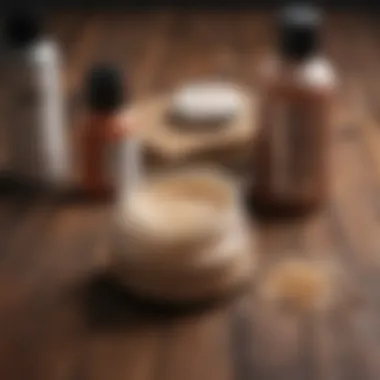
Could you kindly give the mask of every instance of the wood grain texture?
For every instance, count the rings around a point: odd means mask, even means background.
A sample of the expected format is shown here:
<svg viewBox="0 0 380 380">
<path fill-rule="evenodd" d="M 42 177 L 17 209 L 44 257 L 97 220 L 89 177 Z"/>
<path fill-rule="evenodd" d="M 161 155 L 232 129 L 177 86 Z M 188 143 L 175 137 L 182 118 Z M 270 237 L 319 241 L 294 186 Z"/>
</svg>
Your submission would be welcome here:
<svg viewBox="0 0 380 380">
<path fill-rule="evenodd" d="M 273 224 L 259 224 L 259 272 L 252 276 L 251 291 L 224 306 L 192 315 L 158 317 L 137 312 L 130 302 L 104 277 L 108 262 L 110 204 L 93 205 L 26 193 L 2 193 L 0 197 L 0 378 L 6 380 L 26 379 L 51 380 L 196 380 L 295 380 L 374 380 L 380 378 L 380 197 L 380 87 L 377 78 L 380 71 L 380 25 L 376 16 L 348 13 L 330 13 L 328 17 L 325 32 L 326 50 L 338 70 L 341 82 L 338 103 L 338 121 L 334 128 L 331 153 L 332 189 L 328 206 L 317 215 L 307 220 Z M 138 99 L 170 88 L 184 80 L 205 75 L 226 76 L 250 87 L 255 84 L 257 66 L 265 51 L 273 46 L 273 21 L 271 13 L 246 11 L 222 12 L 203 11 L 109 12 L 55 13 L 49 23 L 49 29 L 61 42 L 65 58 L 63 78 L 70 119 L 69 128 L 74 140 L 78 117 L 83 105 L 80 92 L 85 72 L 95 60 L 110 60 L 124 68 L 130 79 L 132 93 Z M 298 315 L 279 309 L 260 295 L 260 284 L 270 269 L 286 258 L 306 258 L 331 260 L 345 273 L 334 289 L 340 292 L 333 307 L 327 311 Z"/>
</svg>

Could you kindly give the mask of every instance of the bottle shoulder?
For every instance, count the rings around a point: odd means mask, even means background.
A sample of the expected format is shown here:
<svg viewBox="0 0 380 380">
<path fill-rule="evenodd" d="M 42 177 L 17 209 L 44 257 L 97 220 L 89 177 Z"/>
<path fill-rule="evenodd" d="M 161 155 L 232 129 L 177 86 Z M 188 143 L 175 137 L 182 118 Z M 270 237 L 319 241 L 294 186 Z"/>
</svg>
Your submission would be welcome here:
<svg viewBox="0 0 380 380">
<path fill-rule="evenodd" d="M 25 47 L 19 48 L 14 48 L 10 46 L 2 45 L 0 51 L 0 55 L 2 59 L 8 62 L 23 62 L 26 64 L 35 64 L 54 61 L 59 60 L 60 56 L 59 46 L 57 42 L 52 38 L 46 36 Z"/>
<path fill-rule="evenodd" d="M 30 56 L 32 60 L 38 63 L 43 63 L 52 61 L 56 61 L 60 59 L 59 47 L 56 41 L 51 38 L 47 37 L 40 40 L 31 48 L 30 52 Z"/>
<path fill-rule="evenodd" d="M 337 84 L 337 80 L 336 75 L 331 63 L 326 59 L 321 57 L 310 61 L 305 64 L 300 71 L 299 76 L 299 80 L 306 85 L 316 87 L 334 88 Z"/>
<path fill-rule="evenodd" d="M 129 137 L 130 133 L 128 125 L 124 119 L 119 114 L 103 115 L 89 114 L 84 116 L 81 125 L 85 136 L 93 138 L 97 138 L 104 139 L 105 143 L 107 141 L 113 142 L 112 141 L 122 140 Z"/>
<path fill-rule="evenodd" d="M 334 89 L 337 85 L 337 79 L 334 68 L 326 58 L 322 57 L 316 57 L 297 64 L 288 64 L 283 62 L 275 56 L 273 56 L 263 62 L 259 69 L 260 85 L 269 88 L 280 88 L 285 86 L 289 88 L 311 91 L 329 91 Z"/>
</svg>

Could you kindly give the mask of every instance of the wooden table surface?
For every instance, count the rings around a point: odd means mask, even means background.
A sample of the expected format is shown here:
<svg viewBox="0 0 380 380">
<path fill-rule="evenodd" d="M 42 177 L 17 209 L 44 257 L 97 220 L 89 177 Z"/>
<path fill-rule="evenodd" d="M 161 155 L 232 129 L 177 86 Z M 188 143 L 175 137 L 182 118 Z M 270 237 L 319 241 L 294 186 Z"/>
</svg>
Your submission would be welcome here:
<svg viewBox="0 0 380 380">
<path fill-rule="evenodd" d="M 326 49 L 339 71 L 341 86 L 338 124 L 334 127 L 332 160 L 333 180 L 330 202 L 327 207 L 311 219 L 280 224 L 259 224 L 259 272 L 252 276 L 252 287 L 248 292 L 225 306 L 186 316 L 156 319 L 133 312 L 111 288 L 94 282 L 107 264 L 109 206 L 62 201 L 51 197 L 13 193 L 0 197 L 0 380 L 154 380 L 262 380 L 314 379 L 327 380 L 380 380 L 380 119 L 380 22 L 375 16 L 349 13 L 329 14 L 326 26 Z M 73 126 L 79 112 L 77 90 L 86 69 L 93 60 L 112 59 L 123 65 L 128 72 L 135 97 L 139 98 L 170 87 L 179 80 L 206 73 L 223 73 L 248 85 L 255 84 L 255 69 L 262 53 L 274 41 L 271 14 L 241 11 L 215 14 L 209 12 L 111 13 L 61 13 L 50 18 L 50 28 L 61 41 L 66 58 L 64 80 Z M 280 259 L 293 256 L 332 258 L 346 274 L 356 301 L 339 296 L 335 307 L 325 314 L 302 316 L 282 312 L 257 296 L 257 283 Z"/>
</svg>

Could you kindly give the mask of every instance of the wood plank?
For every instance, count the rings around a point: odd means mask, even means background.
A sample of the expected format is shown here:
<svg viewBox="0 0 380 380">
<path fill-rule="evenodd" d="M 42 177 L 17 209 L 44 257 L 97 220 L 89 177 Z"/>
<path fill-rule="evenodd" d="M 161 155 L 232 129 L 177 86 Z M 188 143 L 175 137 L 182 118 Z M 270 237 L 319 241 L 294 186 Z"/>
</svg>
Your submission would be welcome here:
<svg viewBox="0 0 380 380">
<path fill-rule="evenodd" d="M 273 24 L 273 13 L 266 11 L 247 11 L 241 16 L 241 20 L 236 27 L 239 38 L 239 49 L 241 56 L 241 65 L 239 66 L 240 78 L 248 85 L 254 86 L 257 81 L 258 67 L 262 64 L 266 56 L 274 46 L 275 40 Z"/>
<path fill-rule="evenodd" d="M 112 332 L 100 334 L 94 334 L 88 342 L 88 347 L 84 359 L 85 365 L 83 373 L 84 378 L 91 380 L 105 379 L 116 380 L 128 379 L 135 380 L 147 380 L 155 378 L 155 372 L 158 365 L 157 361 L 162 333 L 160 327 L 148 324 L 131 321 L 128 326 Z"/>
<path fill-rule="evenodd" d="M 174 321 L 167 327 L 165 340 L 164 353 L 161 359 L 163 361 L 160 376 L 164 379 L 168 380 L 181 378 L 185 380 L 196 379 L 204 380 L 211 379 L 217 379 L 226 380 L 232 378 L 232 371 L 229 347 L 229 332 L 228 328 L 229 324 L 229 316 L 225 310 L 213 312 L 207 312 L 201 315 L 195 315 L 191 317 Z"/>
<path fill-rule="evenodd" d="M 370 166 L 366 151 L 373 154 L 377 140 L 373 133 L 373 126 L 368 122 L 370 115 L 365 105 L 362 82 L 358 82 L 362 76 L 359 70 L 346 85 L 346 111 L 349 119 L 353 123 L 356 133 L 352 139 L 341 140 L 336 142 L 333 148 L 333 163 L 334 171 L 333 196 L 336 200 L 338 210 L 347 237 L 352 244 L 353 254 L 357 256 L 354 266 L 358 265 L 365 272 L 362 277 L 368 277 L 369 273 L 375 271 L 374 267 L 378 259 L 378 246 L 379 242 L 377 237 L 378 223 L 378 192 L 376 182 L 377 165 Z M 362 42 L 351 40 L 352 47 Z M 363 140 L 368 143 L 371 139 L 371 145 L 362 146 Z M 340 48 L 348 48 L 347 43 Z M 350 58 L 355 62 L 353 57 L 348 53 Z"/>
<path fill-rule="evenodd" d="M 270 379 L 285 379 L 304 378 L 302 362 L 300 361 L 302 348 L 299 343 L 303 341 L 302 331 L 300 329 L 300 322 L 299 315 L 287 312 L 265 295 L 265 288 L 269 272 L 283 261 L 301 255 L 300 246 L 302 230 L 298 221 L 291 221 L 287 223 L 263 225 L 259 231 L 259 252 L 260 256 L 258 277 L 255 283 L 256 287 L 251 297 L 251 302 L 243 308 L 243 315 L 250 315 L 251 325 L 251 335 L 248 331 L 240 344 L 250 345 L 248 350 L 251 354 L 251 365 L 246 367 L 251 373 L 246 374 L 241 378 Z M 251 342 L 247 343 L 248 338 Z"/>
<path fill-rule="evenodd" d="M 356 106 L 352 108 L 351 117 L 357 125 L 360 130 L 363 147 L 361 151 L 373 169 L 374 177 L 374 183 L 379 184 L 380 176 L 380 157 L 379 153 L 380 141 L 378 102 L 380 98 L 380 90 L 373 79 L 380 68 L 377 62 L 380 57 L 380 52 L 379 47 L 375 38 L 376 34 L 373 33 L 375 29 L 373 23 L 369 23 L 368 18 L 361 17 L 357 20 L 361 29 L 356 33 L 352 43 L 355 49 L 359 54 L 353 55 L 352 59 L 359 65 L 358 56 L 362 57 L 362 61 L 366 63 L 351 81 L 352 91 L 352 103 Z"/>
<path fill-rule="evenodd" d="M 379 359 L 378 338 L 374 339 L 374 326 L 376 326 L 378 319 L 371 308 L 362 307 L 360 310 L 354 310 L 343 307 L 339 311 L 340 314 L 336 320 L 335 327 L 335 333 L 338 337 L 337 341 L 339 342 L 338 353 L 338 361 L 342 379 L 356 379 L 361 378 L 370 379 L 374 379 L 378 378 L 379 368 Z"/>
<path fill-rule="evenodd" d="M 89 349 L 88 344 L 91 340 L 91 336 L 88 325 L 90 309 L 86 306 L 84 295 L 93 277 L 104 272 L 108 259 L 108 237 L 109 211 L 107 206 L 90 207 L 77 206 L 65 206 L 60 222 L 55 231 L 55 239 L 51 239 L 44 248 L 33 278 L 29 280 L 35 284 L 32 299 L 38 299 L 37 305 L 30 305 L 29 309 L 35 312 L 35 317 L 43 322 L 39 333 L 40 337 L 38 361 L 38 370 L 41 378 L 52 379 L 65 379 L 74 378 L 83 374 L 86 361 L 85 355 Z M 48 291 L 45 284 L 49 284 Z"/>
<path fill-rule="evenodd" d="M 330 281 L 330 288 L 332 293 L 332 297 L 326 309 L 315 309 L 305 315 L 301 323 L 305 339 L 303 347 L 304 355 L 304 367 L 309 379 L 314 380 L 333 380 L 344 379 L 339 364 L 340 337 L 336 334 L 337 324 L 341 323 L 337 315 L 337 311 L 343 305 L 351 305 L 353 295 L 348 290 L 345 281 L 345 276 L 340 276 L 341 271 L 344 271 L 344 266 L 338 253 L 329 228 L 329 214 L 328 210 L 320 210 L 322 211 L 305 223 L 303 227 L 304 231 L 302 246 L 305 255 L 305 259 L 310 259 L 310 266 L 314 263 L 318 265 L 327 265 L 327 269 L 331 266 L 331 274 L 326 273 L 326 280 Z"/>
<path fill-rule="evenodd" d="M 2 323 L 2 336 L 0 351 L 19 352 L 20 364 L 9 360 L 5 354 L 0 362 L 0 373 L 7 374 L 11 379 L 24 373 L 29 373 L 30 378 L 44 379 L 67 378 L 65 374 L 77 371 L 77 367 L 83 345 L 86 343 L 86 321 L 83 308 L 76 295 L 80 290 L 79 285 L 86 283 L 85 279 L 104 268 L 106 249 L 99 250 L 99 245 L 105 238 L 106 229 L 104 223 L 107 219 L 108 210 L 103 208 L 97 209 L 75 205 L 66 205 L 55 212 L 50 220 L 47 228 L 38 223 L 29 224 L 29 229 L 34 227 L 33 234 L 35 241 L 27 240 L 13 248 L 13 257 L 1 266 L 0 281 L 8 292 L 3 294 L 1 319 Z M 33 247 L 32 252 L 27 247 Z M 9 332 L 10 323 L 12 327 Z"/>
<path fill-rule="evenodd" d="M 174 14 L 170 11 L 167 11 L 156 14 L 150 26 L 148 35 L 143 44 L 143 51 L 141 54 L 138 65 L 135 65 L 133 73 L 133 86 L 132 84 L 134 98 L 135 100 L 145 96 L 149 96 L 153 92 L 155 79 L 161 75 L 161 68 L 169 47 L 170 34 L 173 23 Z"/>
<path fill-rule="evenodd" d="M 157 78 L 154 88 L 159 91 L 166 91 L 184 81 L 204 75 L 210 74 L 210 54 L 207 53 L 205 46 L 207 39 L 203 39 L 204 34 L 201 32 L 209 27 L 208 24 L 213 22 L 213 18 L 208 18 L 208 13 L 194 14 L 191 12 L 187 13 L 178 13 L 172 26 L 173 30 L 170 42 L 170 47 L 162 64 L 163 69 Z"/>
<path fill-rule="evenodd" d="M 23 218 L 27 213 L 33 204 L 33 200 L 27 198 L 26 196 L 19 193 L 19 194 L 6 195 L 2 194 L 0 198 L 0 251 L 4 252 L 5 245 L 8 244 L 7 242 L 12 236 L 14 230 L 17 229 L 18 225 Z"/>
<path fill-rule="evenodd" d="M 60 11 L 62 12 L 54 12 L 51 16 L 47 18 L 47 30 L 53 38 L 54 37 L 59 42 L 60 48 L 65 57 L 69 49 L 77 35 L 81 33 L 84 23 L 85 15 L 80 12 Z"/>
<path fill-rule="evenodd" d="M 3 229 L 4 234 L 0 241 L 2 253 L 1 271 L 6 270 L 8 264 L 10 265 L 18 260 L 18 251 L 24 247 L 29 247 L 38 241 L 38 236 L 35 232 L 48 226 L 51 217 L 55 211 L 55 204 L 53 200 L 40 197 L 36 200 L 27 200 L 10 202 L 8 211 L 13 217 L 7 217 L 8 221 L 7 226 Z"/>
<path fill-rule="evenodd" d="M 379 353 L 373 338 L 361 330 L 364 325 L 373 332 L 378 330 L 378 311 L 373 307 L 377 297 L 375 291 L 378 275 L 377 233 L 378 227 L 378 195 L 375 165 L 370 165 L 368 153 L 372 150 L 370 145 L 362 144 L 372 138 L 371 144 L 376 144 L 375 136 L 371 133 L 371 138 L 368 133 L 373 126 L 369 126 L 365 98 L 365 81 L 370 79 L 373 74 L 370 63 L 371 53 L 368 49 L 368 43 L 364 41 L 363 29 L 352 26 L 353 16 L 347 16 L 343 25 L 338 24 L 335 33 L 339 38 L 339 43 L 335 48 L 341 51 L 341 66 L 345 72 L 345 82 L 344 105 L 348 123 L 351 123 L 353 132 L 347 139 L 335 139 L 333 149 L 333 189 L 330 219 L 331 238 L 334 242 L 339 253 L 341 263 L 361 299 L 359 310 L 353 309 L 345 305 L 341 305 L 335 324 L 341 353 L 339 363 L 342 378 L 375 378 L 378 372 L 377 363 Z M 360 20 L 360 15 L 354 19 Z"/>
</svg>

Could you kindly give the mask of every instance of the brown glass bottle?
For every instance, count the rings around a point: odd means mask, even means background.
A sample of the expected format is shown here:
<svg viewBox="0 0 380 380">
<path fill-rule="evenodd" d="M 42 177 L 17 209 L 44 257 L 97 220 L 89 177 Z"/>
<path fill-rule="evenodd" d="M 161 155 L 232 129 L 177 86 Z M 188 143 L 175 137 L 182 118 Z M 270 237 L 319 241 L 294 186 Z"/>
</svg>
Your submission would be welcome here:
<svg viewBox="0 0 380 380">
<path fill-rule="evenodd" d="M 334 77 L 333 72 L 327 61 L 319 55 L 319 37 L 320 15 L 314 8 L 297 6 L 285 9 L 280 18 L 278 54 L 267 60 L 262 71 L 259 85 L 260 89 L 261 101 L 259 118 L 260 128 L 253 155 L 254 181 L 249 197 L 252 205 L 257 212 L 269 216 L 286 216 L 302 214 L 313 210 L 327 199 L 329 185 L 328 162 L 331 105 L 334 91 Z"/>
<path fill-rule="evenodd" d="M 100 66 L 94 68 L 90 73 L 87 84 L 87 94 L 88 110 L 82 125 L 80 142 L 81 174 L 81 185 L 82 189 L 86 195 L 92 198 L 106 198 L 115 196 L 117 184 L 118 166 L 117 157 L 119 148 L 123 148 L 123 141 L 126 140 L 128 129 L 127 131 L 126 119 L 122 116 L 121 109 L 124 99 L 123 79 L 116 69 L 106 66 Z"/>
</svg>

